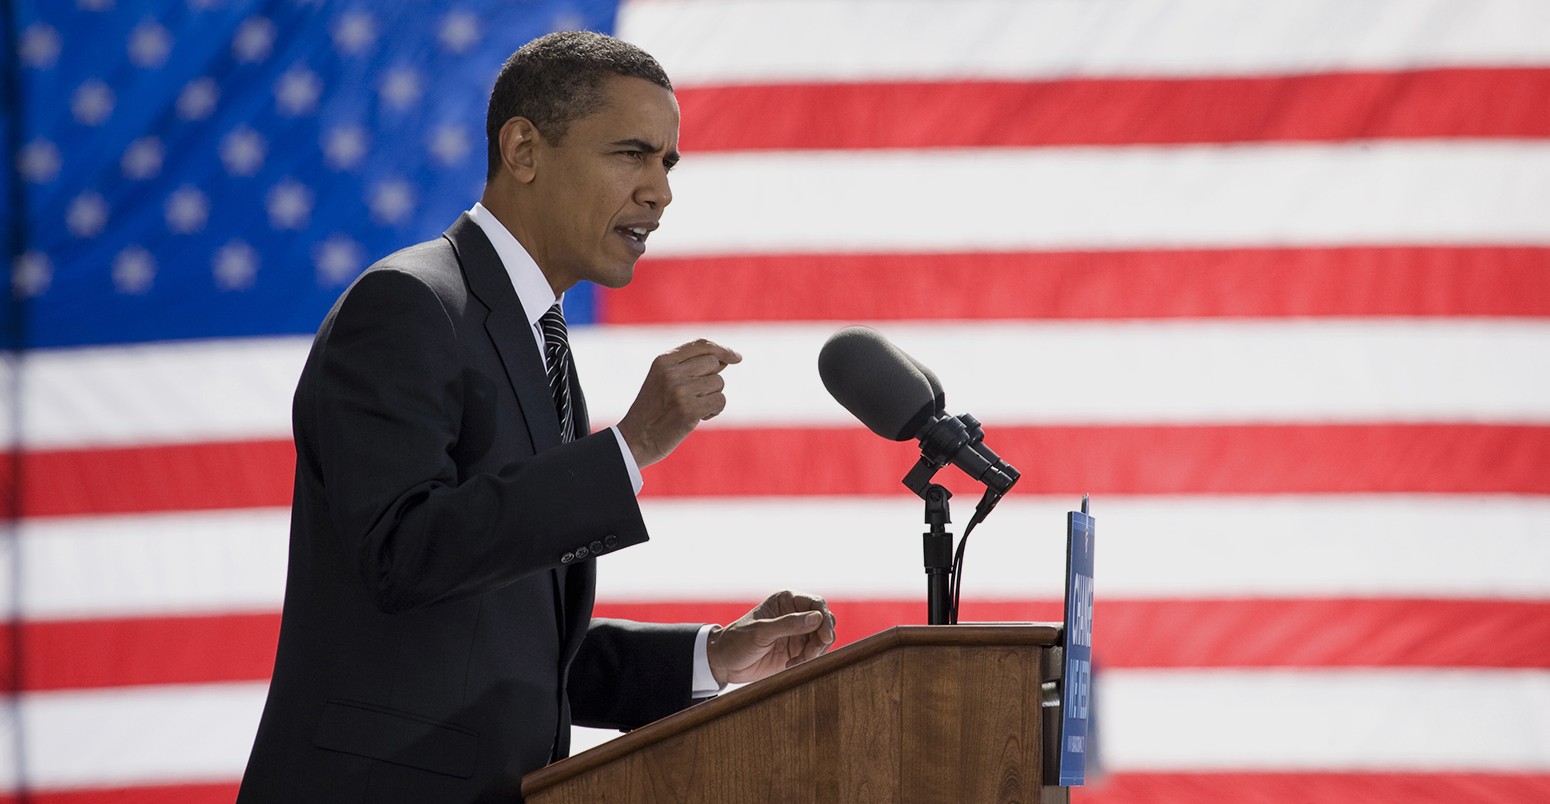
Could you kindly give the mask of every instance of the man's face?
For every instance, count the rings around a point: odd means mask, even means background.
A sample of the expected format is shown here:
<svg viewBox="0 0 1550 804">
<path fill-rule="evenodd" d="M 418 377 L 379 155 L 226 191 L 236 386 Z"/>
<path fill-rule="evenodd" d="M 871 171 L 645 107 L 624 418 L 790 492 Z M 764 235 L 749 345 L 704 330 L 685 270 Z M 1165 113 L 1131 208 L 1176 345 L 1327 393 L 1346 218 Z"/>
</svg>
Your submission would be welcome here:
<svg viewBox="0 0 1550 804">
<path fill-rule="evenodd" d="M 559 146 L 539 137 L 534 147 L 535 169 L 531 186 L 539 201 L 534 228 L 534 257 L 558 292 L 584 279 L 611 288 L 623 287 L 631 280 L 636 260 L 645 252 L 647 236 L 656 229 L 664 208 L 672 201 L 667 173 L 678 160 L 679 109 L 671 91 L 636 77 L 612 76 L 603 83 L 604 106 L 596 112 L 572 122 Z"/>
</svg>

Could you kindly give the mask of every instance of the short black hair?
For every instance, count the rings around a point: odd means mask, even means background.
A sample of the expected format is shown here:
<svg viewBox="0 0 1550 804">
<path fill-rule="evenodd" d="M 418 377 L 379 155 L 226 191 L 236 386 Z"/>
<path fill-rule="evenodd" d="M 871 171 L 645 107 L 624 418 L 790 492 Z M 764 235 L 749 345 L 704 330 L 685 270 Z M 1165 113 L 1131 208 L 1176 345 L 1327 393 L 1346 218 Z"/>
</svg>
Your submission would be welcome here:
<svg viewBox="0 0 1550 804">
<path fill-rule="evenodd" d="M 491 91 L 486 122 L 487 146 L 487 180 L 494 177 L 500 168 L 499 131 L 509 119 L 521 116 L 531 121 L 548 143 L 559 144 L 573 122 L 598 110 L 603 104 L 601 89 L 605 79 L 614 75 L 640 78 L 672 91 L 672 85 L 659 63 L 649 54 L 634 45 L 612 37 L 588 31 L 567 31 L 548 34 L 524 44 L 506 60 Z"/>
</svg>

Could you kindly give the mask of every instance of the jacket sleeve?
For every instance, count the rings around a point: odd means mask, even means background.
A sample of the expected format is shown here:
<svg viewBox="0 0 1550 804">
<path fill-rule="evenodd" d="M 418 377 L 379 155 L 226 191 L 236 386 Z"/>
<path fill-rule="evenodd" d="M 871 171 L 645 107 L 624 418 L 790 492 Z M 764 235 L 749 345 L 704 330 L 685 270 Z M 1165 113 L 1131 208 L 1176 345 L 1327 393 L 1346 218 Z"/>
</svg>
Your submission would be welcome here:
<svg viewBox="0 0 1550 804">
<path fill-rule="evenodd" d="M 305 422 L 315 422 L 314 455 L 298 455 L 298 460 L 316 460 L 335 531 L 382 611 L 403 611 L 496 589 L 526 574 L 558 567 L 567 551 L 613 535 L 612 550 L 646 541 L 646 532 L 615 437 L 607 431 L 512 461 L 472 475 L 453 458 L 471 402 L 493 416 L 494 383 L 509 382 L 498 364 L 485 374 L 464 364 L 454 322 L 442 299 L 418 277 L 392 269 L 376 269 L 365 274 L 341 301 L 314 347 L 307 371 L 317 374 L 296 398 L 298 437 Z"/>
<path fill-rule="evenodd" d="M 674 713 L 692 705 L 693 647 L 700 624 L 657 624 L 598 618 L 592 620 L 569 674 L 568 685 L 573 723 L 596 728 L 633 729 Z"/>
</svg>

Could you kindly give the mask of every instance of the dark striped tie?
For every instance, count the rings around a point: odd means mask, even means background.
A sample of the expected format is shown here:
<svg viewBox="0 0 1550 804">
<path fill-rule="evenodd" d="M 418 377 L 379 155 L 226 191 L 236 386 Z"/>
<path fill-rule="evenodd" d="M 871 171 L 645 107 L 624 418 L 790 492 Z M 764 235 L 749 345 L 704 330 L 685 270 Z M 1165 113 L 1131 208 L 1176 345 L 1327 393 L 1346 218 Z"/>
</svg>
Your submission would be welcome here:
<svg viewBox="0 0 1550 804">
<path fill-rule="evenodd" d="M 564 316 L 560 304 L 556 303 L 539 319 L 544 338 L 548 381 L 560 423 L 562 442 L 569 442 L 575 439 L 573 410 L 570 397 L 571 359 Z"/>
</svg>

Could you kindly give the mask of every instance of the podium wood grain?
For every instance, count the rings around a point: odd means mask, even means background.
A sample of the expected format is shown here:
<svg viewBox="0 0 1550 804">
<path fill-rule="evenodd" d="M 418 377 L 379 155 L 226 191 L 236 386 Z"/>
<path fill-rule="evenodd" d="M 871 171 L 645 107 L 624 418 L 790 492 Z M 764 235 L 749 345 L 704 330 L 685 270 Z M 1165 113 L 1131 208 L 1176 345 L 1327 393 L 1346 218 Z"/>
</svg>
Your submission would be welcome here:
<svg viewBox="0 0 1550 804">
<path fill-rule="evenodd" d="M 523 792 L 530 804 L 778 803 L 943 802 L 1067 802 L 1067 790 L 1044 785 L 1042 732 L 1055 722 L 1041 706 L 1041 684 L 1058 672 L 1059 662 L 1050 660 L 1060 637 L 1058 626 L 1042 625 L 898 626 L 761 682 L 743 687 L 526 776 Z"/>
</svg>

